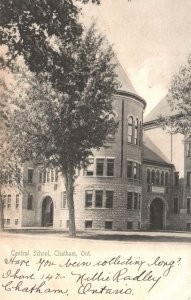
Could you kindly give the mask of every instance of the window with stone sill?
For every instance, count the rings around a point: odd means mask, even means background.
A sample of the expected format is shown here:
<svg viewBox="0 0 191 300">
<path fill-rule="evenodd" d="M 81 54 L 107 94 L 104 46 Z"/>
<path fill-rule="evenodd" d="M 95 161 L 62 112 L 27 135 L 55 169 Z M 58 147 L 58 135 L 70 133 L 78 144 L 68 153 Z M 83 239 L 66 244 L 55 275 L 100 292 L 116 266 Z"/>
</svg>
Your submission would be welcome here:
<svg viewBox="0 0 191 300">
<path fill-rule="evenodd" d="M 106 191 L 106 208 L 113 208 L 113 198 L 114 192 L 112 191 Z"/>
<path fill-rule="evenodd" d="M 114 176 L 114 159 L 107 159 L 107 176 Z"/>
<path fill-rule="evenodd" d="M 112 229 L 113 225 L 113 222 L 111 221 L 105 221 L 105 229 Z"/>
<path fill-rule="evenodd" d="M 131 115 L 128 119 L 128 143 L 133 144 L 133 118 Z"/>
<path fill-rule="evenodd" d="M 61 207 L 62 209 L 67 207 L 67 196 L 66 191 L 62 192 L 61 193 Z"/>
<path fill-rule="evenodd" d="M 84 176 L 93 176 L 94 174 L 94 158 L 89 158 L 89 165 L 87 167 L 84 171 Z"/>
<path fill-rule="evenodd" d="M 8 195 L 7 202 L 7 209 L 10 209 L 11 207 L 11 195 Z"/>
<path fill-rule="evenodd" d="M 127 224 L 127 229 L 128 229 L 132 230 L 133 228 L 133 222 L 132 221 L 128 221 Z"/>
<path fill-rule="evenodd" d="M 93 190 L 86 190 L 85 193 L 85 207 L 87 208 L 92 207 L 93 194 Z"/>
<path fill-rule="evenodd" d="M 33 195 L 28 195 L 27 209 L 30 210 L 34 209 L 33 208 Z"/>
<path fill-rule="evenodd" d="M 33 174 L 34 170 L 32 169 L 28 169 L 28 183 L 32 184 L 33 182 Z"/>
<path fill-rule="evenodd" d="M 96 159 L 96 175 L 99 176 L 103 176 L 104 174 L 104 159 L 98 159 L 100 158 Z"/>
<path fill-rule="evenodd" d="M 179 211 L 179 200 L 177 197 L 173 199 L 173 209 L 174 213 L 178 213 Z"/>
<path fill-rule="evenodd" d="M 187 198 L 187 213 L 190 214 L 191 210 L 191 198 Z"/>
<path fill-rule="evenodd" d="M 16 197 L 16 209 L 20 208 L 19 207 L 19 194 L 17 194 Z"/>
<path fill-rule="evenodd" d="M 85 223 L 85 229 L 91 229 L 93 225 L 93 221 L 91 220 L 86 220 Z"/>
<path fill-rule="evenodd" d="M 95 207 L 98 208 L 102 208 L 103 206 L 103 191 L 99 190 L 95 191 Z"/>
</svg>

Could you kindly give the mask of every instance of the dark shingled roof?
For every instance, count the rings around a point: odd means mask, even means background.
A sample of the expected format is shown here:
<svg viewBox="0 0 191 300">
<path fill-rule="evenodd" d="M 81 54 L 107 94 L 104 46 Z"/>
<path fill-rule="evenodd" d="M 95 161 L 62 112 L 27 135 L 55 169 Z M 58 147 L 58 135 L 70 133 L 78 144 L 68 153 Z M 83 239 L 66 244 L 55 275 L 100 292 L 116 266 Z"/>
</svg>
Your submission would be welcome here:
<svg viewBox="0 0 191 300">
<path fill-rule="evenodd" d="M 172 111 L 169 104 L 167 100 L 167 96 L 163 98 L 151 111 L 144 119 L 144 123 L 153 121 L 159 119 L 160 115 L 164 116 L 162 117 L 171 116 L 177 114 L 177 111 Z"/>
<path fill-rule="evenodd" d="M 143 160 L 144 160 L 161 163 L 164 164 L 172 164 L 165 156 L 161 151 L 150 139 L 146 133 L 144 133 L 143 144 Z"/>
<path fill-rule="evenodd" d="M 117 64 L 116 68 L 116 72 L 118 76 L 118 79 L 121 84 L 121 87 L 120 85 L 119 90 L 121 90 L 135 94 L 137 94 L 137 93 L 134 88 L 131 82 L 123 68 L 120 63 L 118 59 L 117 58 L 116 56 L 113 62 Z"/>
</svg>

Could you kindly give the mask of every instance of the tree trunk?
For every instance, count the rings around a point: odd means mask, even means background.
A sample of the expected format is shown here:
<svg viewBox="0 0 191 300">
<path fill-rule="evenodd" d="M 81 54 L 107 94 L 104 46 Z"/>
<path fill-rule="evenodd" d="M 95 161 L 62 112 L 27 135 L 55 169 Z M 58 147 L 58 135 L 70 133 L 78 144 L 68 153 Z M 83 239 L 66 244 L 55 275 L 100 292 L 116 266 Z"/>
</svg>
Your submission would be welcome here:
<svg viewBox="0 0 191 300">
<path fill-rule="evenodd" d="M 4 230 L 4 205 L 1 194 L 0 197 L 0 232 L 3 232 Z"/>
<path fill-rule="evenodd" d="M 71 169 L 66 173 L 68 174 L 64 174 L 65 182 L 66 191 L 67 195 L 67 201 L 69 213 L 69 236 L 71 237 L 75 237 L 76 235 L 75 218 L 74 200 L 73 197 L 74 185 L 73 172 Z"/>
</svg>

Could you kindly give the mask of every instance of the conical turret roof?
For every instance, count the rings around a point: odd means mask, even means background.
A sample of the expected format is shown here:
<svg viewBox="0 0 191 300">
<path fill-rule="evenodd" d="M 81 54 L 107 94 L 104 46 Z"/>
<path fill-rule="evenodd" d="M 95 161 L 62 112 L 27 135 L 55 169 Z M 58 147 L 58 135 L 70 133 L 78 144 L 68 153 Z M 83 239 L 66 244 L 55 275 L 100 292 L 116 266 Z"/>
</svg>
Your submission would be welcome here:
<svg viewBox="0 0 191 300">
<path fill-rule="evenodd" d="M 114 59 L 116 64 L 117 64 L 116 68 L 116 72 L 118 76 L 118 79 L 121 84 L 121 87 L 120 85 L 119 90 L 121 90 L 135 94 L 137 94 L 137 93 L 130 80 L 127 75 L 127 74 L 120 63 L 117 57 L 115 57 L 115 59 Z"/>
</svg>

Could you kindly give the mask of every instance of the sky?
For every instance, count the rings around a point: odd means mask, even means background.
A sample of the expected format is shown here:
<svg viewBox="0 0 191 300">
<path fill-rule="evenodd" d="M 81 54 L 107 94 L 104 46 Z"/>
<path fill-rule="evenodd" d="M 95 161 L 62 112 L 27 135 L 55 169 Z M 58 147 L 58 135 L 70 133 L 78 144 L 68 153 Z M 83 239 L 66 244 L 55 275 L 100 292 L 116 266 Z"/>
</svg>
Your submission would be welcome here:
<svg viewBox="0 0 191 300">
<path fill-rule="evenodd" d="M 191 0 L 186 0 L 103 0 L 100 6 L 89 4 L 83 7 L 84 23 L 89 25 L 93 18 L 97 22 L 98 29 L 106 34 L 109 43 L 113 44 L 113 47 L 117 54 L 118 59 L 128 75 L 138 94 L 144 98 L 147 102 L 147 107 L 144 115 L 149 113 L 154 106 L 167 94 L 173 74 L 177 73 L 181 65 L 186 63 L 187 58 L 191 51 Z"/>
</svg>

